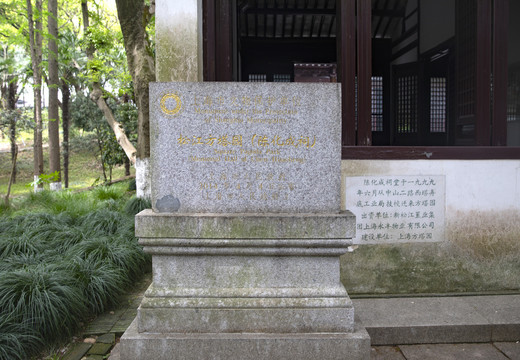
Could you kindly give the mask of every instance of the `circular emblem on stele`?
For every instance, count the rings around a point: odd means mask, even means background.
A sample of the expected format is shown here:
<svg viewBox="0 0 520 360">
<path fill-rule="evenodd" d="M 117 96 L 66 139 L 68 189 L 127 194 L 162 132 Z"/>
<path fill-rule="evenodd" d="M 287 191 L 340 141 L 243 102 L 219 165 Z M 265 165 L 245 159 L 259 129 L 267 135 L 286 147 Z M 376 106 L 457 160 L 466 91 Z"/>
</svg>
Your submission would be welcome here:
<svg viewBox="0 0 520 360">
<path fill-rule="evenodd" d="M 170 115 L 175 115 L 181 110 L 181 106 L 182 106 L 180 97 L 177 94 L 173 93 L 168 93 L 162 96 L 160 103 L 161 109 L 165 114 Z"/>
</svg>

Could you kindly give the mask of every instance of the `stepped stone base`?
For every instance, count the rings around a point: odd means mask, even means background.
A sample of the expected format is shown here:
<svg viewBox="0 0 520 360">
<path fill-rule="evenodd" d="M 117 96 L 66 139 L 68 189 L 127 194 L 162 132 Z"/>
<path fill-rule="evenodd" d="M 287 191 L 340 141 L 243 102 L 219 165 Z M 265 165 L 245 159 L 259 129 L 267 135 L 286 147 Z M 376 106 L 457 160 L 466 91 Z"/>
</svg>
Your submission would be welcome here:
<svg viewBox="0 0 520 360">
<path fill-rule="evenodd" d="M 346 252 L 354 233 L 355 217 L 349 212 L 333 214 L 158 214 L 148 210 L 136 215 L 136 233 L 144 250 L 152 255 L 153 283 L 146 292 L 138 310 L 138 316 L 121 339 L 121 358 L 125 360 L 142 359 L 273 359 L 368 359 L 370 355 L 370 341 L 367 331 L 355 326 L 353 304 L 339 278 L 339 257 Z"/>
<path fill-rule="evenodd" d="M 269 360 L 277 359 L 306 360 L 326 360 L 347 359 L 358 360 L 370 358 L 370 338 L 365 329 L 356 326 L 354 332 L 344 333 L 299 333 L 295 334 L 285 333 L 204 333 L 200 334 L 192 333 L 188 334 L 174 333 L 138 333 L 136 319 L 121 338 L 121 359 L 130 360 L 152 359 L 157 360 L 199 360 L 203 359 L 236 360 L 264 359 Z"/>
</svg>

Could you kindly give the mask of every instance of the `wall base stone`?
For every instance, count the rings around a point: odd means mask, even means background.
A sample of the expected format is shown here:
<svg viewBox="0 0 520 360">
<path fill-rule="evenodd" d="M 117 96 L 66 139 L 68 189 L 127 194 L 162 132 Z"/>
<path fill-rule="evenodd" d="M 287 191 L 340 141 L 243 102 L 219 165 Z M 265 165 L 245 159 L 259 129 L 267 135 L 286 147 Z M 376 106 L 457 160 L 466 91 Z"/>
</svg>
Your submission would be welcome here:
<svg viewBox="0 0 520 360">
<path fill-rule="evenodd" d="M 146 210 L 136 216 L 136 233 L 145 252 L 152 254 L 153 281 L 139 306 L 137 318 L 121 339 L 121 357 L 126 360 L 147 358 L 162 359 L 368 359 L 370 355 L 370 339 L 365 329 L 355 325 L 353 304 L 340 280 L 340 256 L 346 253 L 355 231 L 355 217 L 349 212 L 325 214 L 190 214 L 156 213 Z"/>
<path fill-rule="evenodd" d="M 194 333 L 185 334 L 179 333 L 138 333 L 137 328 L 137 321 L 134 321 L 125 333 L 121 339 L 121 359 L 130 360 L 152 359 L 159 360 L 199 360 L 203 359 L 216 360 L 289 359 L 308 360 L 343 360 L 348 359 L 355 360 L 370 359 L 370 337 L 364 328 L 356 326 L 354 332 L 344 333 L 207 333 L 200 334 Z"/>
</svg>

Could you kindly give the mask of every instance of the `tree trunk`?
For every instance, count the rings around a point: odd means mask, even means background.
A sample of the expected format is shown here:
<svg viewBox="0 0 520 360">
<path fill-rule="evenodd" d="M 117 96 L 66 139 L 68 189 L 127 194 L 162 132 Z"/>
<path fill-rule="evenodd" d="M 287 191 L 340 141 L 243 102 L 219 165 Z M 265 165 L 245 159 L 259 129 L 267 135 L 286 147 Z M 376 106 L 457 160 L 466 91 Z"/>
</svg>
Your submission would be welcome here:
<svg viewBox="0 0 520 360">
<path fill-rule="evenodd" d="M 107 181 L 106 168 L 104 159 L 103 154 L 103 144 L 101 143 L 101 139 L 100 130 L 98 126 L 96 126 L 96 133 L 98 148 L 100 153 L 100 157 L 102 166 L 102 171 L 105 184 Z"/>
<path fill-rule="evenodd" d="M 147 38 L 146 27 L 147 23 L 146 19 L 150 17 L 144 0 L 116 0 L 119 23 L 122 31 L 129 70 L 132 76 L 135 98 L 138 109 L 138 136 L 137 157 L 142 158 L 148 158 L 150 154 L 149 111 L 149 83 L 155 81 L 155 68 L 154 59 L 149 49 L 150 45 Z"/>
<path fill-rule="evenodd" d="M 62 145 L 63 151 L 63 175 L 64 187 L 67 188 L 69 187 L 69 124 L 70 120 L 69 111 L 70 91 L 69 86 L 66 81 L 62 81 L 62 88 L 61 86 L 62 94 L 62 117 L 63 139 Z"/>
<path fill-rule="evenodd" d="M 154 58 L 150 50 L 150 45 L 146 31 L 146 27 L 150 17 L 149 9 L 145 4 L 145 0 L 116 0 L 118 16 L 123 36 L 129 69 L 133 80 L 135 99 L 138 109 L 138 131 L 137 160 L 135 164 L 136 172 L 136 193 L 138 197 L 149 198 L 151 194 L 150 185 L 149 159 L 150 153 L 149 100 L 149 83 L 155 81 L 155 69 Z"/>
<path fill-rule="evenodd" d="M 16 167 L 17 146 L 16 143 L 16 124 L 17 120 L 15 116 L 14 110 L 16 110 L 17 90 L 17 82 L 15 77 L 9 76 L 8 79 L 9 82 L 8 87 L 8 94 L 7 92 L 8 99 L 7 104 L 7 108 L 13 112 L 13 116 L 10 119 L 9 130 L 9 134 L 11 149 L 11 159 L 13 163 L 13 170 L 11 175 L 11 179 L 12 183 L 16 183 L 17 168 Z"/>
<path fill-rule="evenodd" d="M 5 198 L 5 206 L 8 207 L 9 205 L 9 199 L 12 183 L 13 185 L 13 177 L 15 173 L 16 169 L 16 164 L 18 152 L 18 148 L 15 143 L 15 149 L 14 156 L 12 160 L 12 169 L 11 174 L 8 185 L 7 192 Z"/>
<path fill-rule="evenodd" d="M 57 40 L 58 34 L 57 19 L 58 13 L 57 4 L 57 0 L 48 0 L 48 30 L 49 34 L 48 47 L 49 54 L 48 55 L 49 89 L 48 127 L 49 139 L 49 161 L 50 173 L 56 173 L 57 177 L 50 185 L 51 190 L 61 190 L 61 177 L 60 154 L 59 131 L 59 115 L 58 92 L 59 85 L 58 64 L 58 49 Z"/>
<path fill-rule="evenodd" d="M 18 84 L 17 86 L 18 79 L 17 79 L 16 75 L 11 74 L 7 71 L 4 71 L 2 77 L 0 90 L 1 94 L 0 105 L 0 109 L 5 109 L 10 113 L 9 118 L 9 126 L 8 135 L 11 147 L 11 160 L 13 161 L 15 157 L 16 145 L 16 112 L 15 114 L 17 96 L 16 96 Z M 8 56 L 8 47 L 6 44 L 3 48 L 3 58 L 5 62 L 7 62 Z M 16 181 L 16 166 L 11 177 L 14 184 Z"/>
<path fill-rule="evenodd" d="M 128 139 L 121 124 L 116 119 L 111 110 L 108 106 L 103 96 L 103 90 L 101 86 L 102 85 L 97 82 L 92 83 L 93 90 L 90 95 L 91 100 L 94 101 L 102 112 L 109 125 L 112 129 L 116 137 L 117 141 L 133 165 L 136 161 L 136 150 L 132 143 Z M 82 0 L 82 9 L 84 32 L 86 35 L 87 33 L 89 25 L 89 20 L 87 0 Z M 90 62 L 94 56 L 94 51 L 93 47 L 89 45 L 86 50 L 87 56 Z"/>
<path fill-rule="evenodd" d="M 41 19 L 42 9 L 42 0 L 36 0 L 36 8 L 38 15 L 35 21 L 33 19 L 33 13 L 31 0 L 26 0 L 30 44 L 31 60 L 33 73 L 34 111 L 34 116 L 35 122 L 33 151 L 34 149 L 34 175 L 35 185 L 34 190 L 38 191 L 43 189 L 43 184 L 37 181 L 43 172 L 43 159 L 42 136 L 42 130 L 41 87 L 42 85 L 40 65 L 42 61 L 42 23 Z"/>
<path fill-rule="evenodd" d="M 125 176 L 130 176 L 130 169 L 131 165 L 129 160 L 130 159 L 126 158 L 124 160 Z"/>
</svg>

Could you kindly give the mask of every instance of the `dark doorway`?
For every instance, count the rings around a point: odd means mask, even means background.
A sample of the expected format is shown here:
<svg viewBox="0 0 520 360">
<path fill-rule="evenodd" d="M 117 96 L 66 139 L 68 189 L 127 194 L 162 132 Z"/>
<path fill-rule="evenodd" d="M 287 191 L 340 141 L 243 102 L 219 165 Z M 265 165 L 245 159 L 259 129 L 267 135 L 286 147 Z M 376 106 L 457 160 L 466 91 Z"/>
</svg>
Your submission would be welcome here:
<svg viewBox="0 0 520 360">
<path fill-rule="evenodd" d="M 336 33 L 335 0 L 317 1 L 262 1 L 241 0 L 237 1 L 237 31 L 238 81 L 295 81 L 295 64 L 328 64 L 336 62 Z"/>
</svg>

